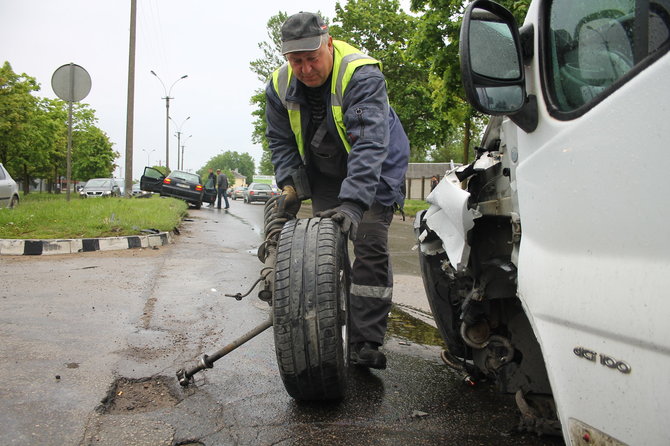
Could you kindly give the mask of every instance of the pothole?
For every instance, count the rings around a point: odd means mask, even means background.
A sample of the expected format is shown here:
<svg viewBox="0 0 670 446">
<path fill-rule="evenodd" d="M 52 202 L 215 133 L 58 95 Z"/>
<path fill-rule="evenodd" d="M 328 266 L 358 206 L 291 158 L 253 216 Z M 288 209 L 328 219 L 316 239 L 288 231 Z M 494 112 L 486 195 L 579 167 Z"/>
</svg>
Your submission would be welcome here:
<svg viewBox="0 0 670 446">
<path fill-rule="evenodd" d="M 168 384 L 170 378 L 163 376 L 137 379 L 120 378 L 115 381 L 111 387 L 107 395 L 102 401 L 97 410 L 104 414 L 121 414 L 151 412 L 163 408 L 174 407 L 180 400 L 172 389 Z"/>
</svg>

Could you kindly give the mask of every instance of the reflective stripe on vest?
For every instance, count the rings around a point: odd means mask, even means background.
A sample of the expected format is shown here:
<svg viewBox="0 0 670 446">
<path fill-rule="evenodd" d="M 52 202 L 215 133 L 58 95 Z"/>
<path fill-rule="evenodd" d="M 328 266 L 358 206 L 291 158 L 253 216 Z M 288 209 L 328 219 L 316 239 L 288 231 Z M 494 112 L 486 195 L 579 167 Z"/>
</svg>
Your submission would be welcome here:
<svg viewBox="0 0 670 446">
<path fill-rule="evenodd" d="M 358 67 L 369 64 L 376 64 L 381 68 L 380 62 L 362 53 L 354 47 L 344 42 L 333 40 L 334 54 L 333 74 L 331 84 L 331 107 L 333 116 L 340 138 L 348 152 L 352 149 L 347 136 L 343 118 L 342 106 L 344 93 L 353 74 Z M 293 102 L 287 101 L 286 97 L 293 71 L 288 63 L 273 72 L 273 86 L 288 113 L 291 128 L 295 136 L 296 142 L 301 157 L 305 163 L 304 145 L 301 122 L 300 104 Z"/>
</svg>

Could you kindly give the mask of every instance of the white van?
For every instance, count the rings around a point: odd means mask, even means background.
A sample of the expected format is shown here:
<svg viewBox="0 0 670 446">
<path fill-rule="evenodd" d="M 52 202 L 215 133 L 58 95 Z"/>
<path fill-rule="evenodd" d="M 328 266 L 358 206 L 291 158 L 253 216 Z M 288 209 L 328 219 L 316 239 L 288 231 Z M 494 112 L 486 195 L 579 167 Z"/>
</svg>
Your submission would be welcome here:
<svg viewBox="0 0 670 446">
<path fill-rule="evenodd" d="M 460 52 L 464 87 L 469 101 L 478 111 L 495 116 L 473 163 L 449 174 L 427 199 L 433 206 L 414 223 L 421 246 L 422 271 L 432 309 L 449 349 L 444 361 L 470 371 L 477 369 L 496 378 L 507 391 L 515 394 L 523 415 L 534 414 L 524 398 L 530 391 L 551 392 L 565 442 L 574 445 L 670 445 L 670 200 L 666 192 L 670 154 L 666 126 L 670 116 L 670 0 L 534 0 L 520 30 L 508 10 L 488 0 L 476 0 L 467 8 L 463 21 Z M 535 410 L 537 428 L 551 426 L 551 419 Z M 550 388 L 541 386 L 544 367 Z M 527 321 L 531 329 L 525 333 L 519 320 Z M 534 357 L 531 337 L 541 352 Z"/>
</svg>

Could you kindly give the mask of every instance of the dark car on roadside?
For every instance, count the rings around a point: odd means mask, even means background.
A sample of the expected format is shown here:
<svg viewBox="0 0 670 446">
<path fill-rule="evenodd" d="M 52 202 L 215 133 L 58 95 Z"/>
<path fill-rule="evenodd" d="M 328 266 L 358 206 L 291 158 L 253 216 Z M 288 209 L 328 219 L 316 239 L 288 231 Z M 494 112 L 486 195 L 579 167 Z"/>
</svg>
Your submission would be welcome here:
<svg viewBox="0 0 670 446">
<path fill-rule="evenodd" d="M 272 196 L 277 195 L 270 184 L 264 183 L 251 183 L 247 189 L 248 190 L 243 191 L 243 199 L 245 203 L 260 202 L 267 202 Z"/>
<path fill-rule="evenodd" d="M 213 204 L 216 197 L 216 193 L 215 189 L 206 189 L 203 185 L 201 178 L 198 174 L 179 170 L 172 171 L 166 176 L 156 169 L 149 167 L 145 167 L 144 172 L 140 180 L 140 186 L 142 191 L 155 192 L 163 196 L 181 199 L 192 205 L 197 209 L 201 207 L 203 202 Z"/>
</svg>

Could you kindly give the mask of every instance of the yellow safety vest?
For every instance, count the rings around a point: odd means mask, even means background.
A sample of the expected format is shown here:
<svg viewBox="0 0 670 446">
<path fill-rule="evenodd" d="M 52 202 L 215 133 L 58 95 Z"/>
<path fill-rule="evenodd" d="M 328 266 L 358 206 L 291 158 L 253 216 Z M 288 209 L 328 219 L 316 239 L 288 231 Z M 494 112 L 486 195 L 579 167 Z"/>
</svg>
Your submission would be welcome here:
<svg viewBox="0 0 670 446">
<path fill-rule="evenodd" d="M 333 40 L 334 54 L 333 74 L 331 84 L 331 104 L 332 112 L 339 135 L 347 151 L 351 150 L 344 123 L 342 110 L 343 96 L 347 86 L 355 70 L 362 65 L 377 64 L 381 70 L 382 64 L 373 58 L 362 53 L 354 47 L 342 41 Z M 286 63 L 274 72 L 272 78 L 273 86 L 285 108 L 288 112 L 290 124 L 295 137 L 299 153 L 304 163 L 305 159 L 303 135 L 301 123 L 300 104 L 285 100 L 292 75 L 290 64 Z"/>
</svg>

